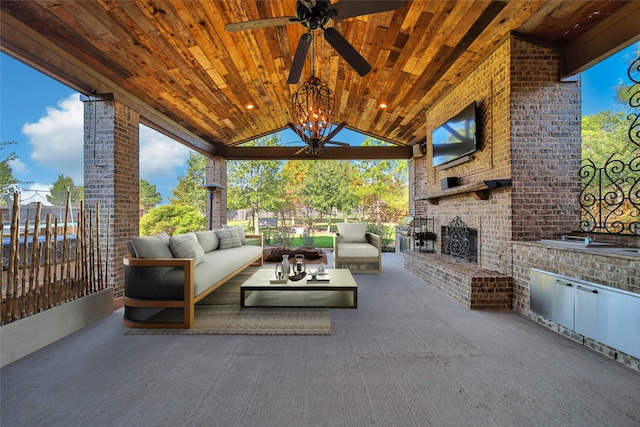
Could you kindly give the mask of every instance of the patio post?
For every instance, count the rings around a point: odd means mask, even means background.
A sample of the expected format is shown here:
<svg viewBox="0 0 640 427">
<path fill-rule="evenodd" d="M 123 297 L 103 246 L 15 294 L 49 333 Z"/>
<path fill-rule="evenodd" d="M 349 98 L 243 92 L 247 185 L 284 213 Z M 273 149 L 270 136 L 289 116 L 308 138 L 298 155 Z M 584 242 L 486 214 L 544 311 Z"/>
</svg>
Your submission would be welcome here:
<svg viewBox="0 0 640 427">
<path fill-rule="evenodd" d="M 226 189 L 227 183 L 227 166 L 225 160 L 221 157 L 206 158 L 206 182 L 211 184 L 204 185 L 209 191 L 209 201 L 207 209 L 208 227 L 211 229 L 221 228 L 227 221 L 227 193 Z"/>
</svg>

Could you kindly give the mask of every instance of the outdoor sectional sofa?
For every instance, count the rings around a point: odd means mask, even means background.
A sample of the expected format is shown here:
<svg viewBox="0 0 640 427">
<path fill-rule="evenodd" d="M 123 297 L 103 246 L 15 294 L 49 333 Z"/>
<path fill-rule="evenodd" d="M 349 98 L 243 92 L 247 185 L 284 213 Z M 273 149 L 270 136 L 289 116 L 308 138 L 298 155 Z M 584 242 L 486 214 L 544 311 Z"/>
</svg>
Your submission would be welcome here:
<svg viewBox="0 0 640 427">
<path fill-rule="evenodd" d="M 194 305 L 250 265 L 262 265 L 263 255 L 262 236 L 245 235 L 242 226 L 171 236 L 164 233 L 154 236 L 134 237 L 127 244 L 129 255 L 124 258 L 125 270 L 124 325 L 134 328 L 192 328 L 194 323 Z M 167 308 L 182 312 L 176 319 L 155 321 L 151 318 Z"/>
<path fill-rule="evenodd" d="M 349 269 L 353 273 L 381 273 L 381 238 L 377 235 L 366 231 L 366 223 L 337 223 L 338 232 L 334 236 L 333 248 L 334 266 L 335 269 L 345 268 Z"/>
</svg>

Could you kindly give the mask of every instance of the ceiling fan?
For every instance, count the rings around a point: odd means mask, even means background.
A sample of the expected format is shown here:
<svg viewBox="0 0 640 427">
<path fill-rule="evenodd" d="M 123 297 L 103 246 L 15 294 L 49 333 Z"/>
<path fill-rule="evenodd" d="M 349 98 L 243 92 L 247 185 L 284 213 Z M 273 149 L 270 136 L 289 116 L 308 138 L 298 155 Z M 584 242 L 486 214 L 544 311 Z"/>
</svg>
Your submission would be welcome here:
<svg viewBox="0 0 640 427">
<path fill-rule="evenodd" d="M 290 129 L 300 137 L 305 146 L 296 152 L 295 155 L 299 154 L 303 152 L 309 154 L 316 155 L 322 152 L 328 153 L 328 150 L 325 145 L 328 144 L 332 144 L 340 146 L 347 146 L 350 144 L 337 141 L 332 141 L 332 138 L 336 135 L 346 126 L 345 122 L 341 123 L 335 128 L 324 138 L 307 138 L 299 133 L 295 126 L 291 123 L 287 124 Z"/>
<path fill-rule="evenodd" d="M 401 8 L 404 0 L 374 0 L 366 1 L 344 0 L 334 4 L 327 0 L 296 0 L 296 17 L 274 17 L 235 23 L 224 25 L 227 31 L 231 32 L 299 23 L 310 30 L 301 36 L 293 58 L 292 65 L 288 79 L 288 84 L 298 84 L 312 39 L 311 30 L 323 29 L 325 39 L 346 61 L 360 76 L 364 76 L 373 68 L 348 41 L 333 27 L 325 28 L 329 20 L 337 21 L 357 16 L 389 11 Z"/>
</svg>

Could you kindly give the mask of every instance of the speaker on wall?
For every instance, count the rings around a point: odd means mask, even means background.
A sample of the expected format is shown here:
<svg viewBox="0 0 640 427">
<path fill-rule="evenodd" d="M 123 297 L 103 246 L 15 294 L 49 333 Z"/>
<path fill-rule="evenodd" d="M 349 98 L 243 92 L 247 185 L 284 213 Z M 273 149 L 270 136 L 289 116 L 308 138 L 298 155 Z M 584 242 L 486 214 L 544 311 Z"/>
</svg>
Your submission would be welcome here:
<svg viewBox="0 0 640 427">
<path fill-rule="evenodd" d="M 444 190 L 455 187 L 459 185 L 458 178 L 456 177 L 446 177 L 448 178 L 443 178 L 441 181 L 441 189 Z"/>
<path fill-rule="evenodd" d="M 415 158 L 424 156 L 426 147 L 423 147 L 423 144 L 419 143 L 413 145 L 413 157 Z"/>
</svg>

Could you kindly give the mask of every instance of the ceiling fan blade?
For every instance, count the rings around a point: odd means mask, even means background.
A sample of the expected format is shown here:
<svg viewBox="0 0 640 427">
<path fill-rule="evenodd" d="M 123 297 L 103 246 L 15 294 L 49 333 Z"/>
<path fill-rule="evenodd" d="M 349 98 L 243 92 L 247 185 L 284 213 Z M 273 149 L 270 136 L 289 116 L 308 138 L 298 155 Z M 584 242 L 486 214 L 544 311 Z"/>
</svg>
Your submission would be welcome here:
<svg viewBox="0 0 640 427">
<path fill-rule="evenodd" d="M 349 144 L 344 142 L 334 141 L 326 141 L 325 144 L 332 144 L 342 146 L 349 146 Z"/>
<path fill-rule="evenodd" d="M 296 155 L 297 155 L 303 152 L 304 152 L 306 147 L 303 147 L 301 148 L 293 154 Z"/>
<path fill-rule="evenodd" d="M 335 28 L 332 27 L 324 29 L 324 36 L 327 41 L 349 64 L 360 76 L 365 76 L 372 68 L 371 66 L 355 49 Z"/>
<path fill-rule="evenodd" d="M 338 133 L 346 126 L 346 122 L 342 122 L 332 131 L 328 134 L 324 140 L 326 142 L 330 141 L 334 136 Z"/>
<path fill-rule="evenodd" d="M 304 143 L 304 136 L 300 134 L 298 130 L 293 124 L 294 123 L 287 123 L 287 125 Z"/>
<path fill-rule="evenodd" d="M 331 6 L 329 10 L 329 17 L 334 20 L 340 20 L 357 16 L 389 11 L 398 9 L 403 6 L 403 0 L 375 1 L 365 1 L 341 0 L 341 1 Z"/>
<path fill-rule="evenodd" d="M 298 22 L 298 19 L 295 17 L 275 17 L 273 18 L 267 18 L 255 20 L 226 24 L 225 28 L 228 32 L 232 32 L 277 26 L 287 25 L 293 23 Z"/>
<path fill-rule="evenodd" d="M 290 84 L 297 84 L 299 81 L 310 46 L 312 40 L 312 36 L 310 33 L 306 33 L 301 36 L 293 59 L 292 64 L 287 82 Z"/>
</svg>

